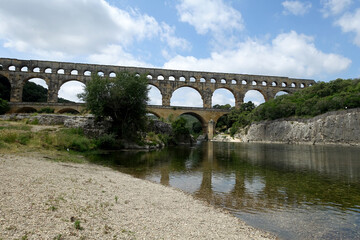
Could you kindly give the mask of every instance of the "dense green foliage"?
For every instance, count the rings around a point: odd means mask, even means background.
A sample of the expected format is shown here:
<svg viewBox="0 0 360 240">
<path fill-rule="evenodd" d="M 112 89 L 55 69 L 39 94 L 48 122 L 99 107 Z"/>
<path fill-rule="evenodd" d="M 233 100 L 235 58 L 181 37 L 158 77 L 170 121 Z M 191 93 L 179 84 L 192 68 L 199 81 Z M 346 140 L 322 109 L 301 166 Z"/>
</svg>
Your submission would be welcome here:
<svg viewBox="0 0 360 240">
<path fill-rule="evenodd" d="M 190 132 L 188 128 L 187 126 L 186 128 L 187 120 L 185 118 L 181 117 L 177 119 L 171 124 L 174 133 L 175 135 L 176 136 L 189 134 Z"/>
<path fill-rule="evenodd" d="M 23 88 L 23 92 L 22 101 L 25 102 L 47 102 L 47 96 L 48 90 L 45 88 L 32 82 L 27 81 Z"/>
<path fill-rule="evenodd" d="M 79 98 L 85 102 L 86 108 L 92 112 L 97 119 L 103 119 L 108 117 L 112 118 L 113 130 L 117 135 L 119 137 L 133 139 L 137 137 L 137 133 L 143 131 L 146 126 L 146 107 L 148 99 L 148 81 L 145 75 L 138 75 L 134 73 L 124 72 L 119 72 L 115 78 L 106 78 L 96 75 L 92 75 L 92 79 L 87 84 L 83 93 L 79 94 Z"/>
<path fill-rule="evenodd" d="M 10 108 L 9 105 L 7 101 L 0 98 L 0 114 L 5 114 L 8 110 L 9 112 Z"/>
<path fill-rule="evenodd" d="M 217 104 L 212 107 L 215 109 L 221 109 L 230 110 L 231 109 L 231 105 L 229 104 L 221 105 Z"/>
<path fill-rule="evenodd" d="M 250 101 L 246 103 L 243 103 L 238 109 L 236 108 L 232 109 L 230 113 L 221 117 L 217 122 L 216 127 L 217 131 L 224 131 L 228 129 L 229 128 L 235 129 L 239 127 L 243 127 L 251 123 L 251 115 L 250 113 L 255 109 L 255 105 Z"/>
<path fill-rule="evenodd" d="M 187 114 L 185 114 L 180 116 L 182 117 L 180 118 L 184 118 L 186 120 L 186 124 L 185 126 L 189 131 L 190 134 L 194 135 L 198 135 L 202 133 L 202 125 L 200 121 L 195 117 L 191 115 Z"/>
<path fill-rule="evenodd" d="M 230 134 L 233 135 L 239 127 L 244 127 L 250 124 L 254 121 L 271 120 L 290 117 L 294 116 L 299 117 L 312 117 L 330 111 L 360 107 L 360 79 L 347 80 L 338 79 L 327 83 L 323 82 L 318 83 L 311 87 L 306 88 L 293 94 L 279 96 L 274 99 L 268 101 L 255 108 L 254 104 L 250 102 L 242 104 L 240 109 L 234 109 L 227 115 L 220 118 L 217 123 L 216 127 L 217 131 L 224 131 L 230 128 Z"/>
<path fill-rule="evenodd" d="M 360 79 L 347 80 L 338 79 L 327 83 L 323 82 L 318 83 L 311 87 L 302 90 L 290 95 L 283 95 L 264 103 L 255 109 L 253 113 L 253 120 L 271 120 L 293 116 L 304 117 L 310 116 L 310 117 L 325 113 L 326 112 L 336 110 L 354 108 L 360 107 Z"/>
</svg>

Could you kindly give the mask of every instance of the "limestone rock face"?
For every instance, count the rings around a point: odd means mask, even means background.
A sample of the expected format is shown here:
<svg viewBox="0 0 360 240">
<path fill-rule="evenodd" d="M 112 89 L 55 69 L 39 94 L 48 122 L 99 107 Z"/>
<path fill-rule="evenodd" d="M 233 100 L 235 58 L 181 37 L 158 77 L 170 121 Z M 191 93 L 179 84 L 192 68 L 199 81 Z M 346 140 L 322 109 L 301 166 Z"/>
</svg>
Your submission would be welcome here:
<svg viewBox="0 0 360 240">
<path fill-rule="evenodd" d="M 294 143 L 328 144 L 335 144 L 356 145 L 360 146 L 360 109 L 352 109 L 348 110 L 331 112 L 309 119 L 292 119 L 268 121 L 253 124 L 246 129 L 242 129 L 240 133 L 239 133 L 234 136 L 244 142 L 271 142 Z"/>
</svg>

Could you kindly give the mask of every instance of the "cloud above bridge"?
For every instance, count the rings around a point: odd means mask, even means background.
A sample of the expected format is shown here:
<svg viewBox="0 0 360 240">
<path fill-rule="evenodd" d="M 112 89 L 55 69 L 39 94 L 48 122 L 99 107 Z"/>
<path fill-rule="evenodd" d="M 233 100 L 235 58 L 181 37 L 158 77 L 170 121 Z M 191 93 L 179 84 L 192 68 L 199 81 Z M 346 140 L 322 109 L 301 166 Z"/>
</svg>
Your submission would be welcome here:
<svg viewBox="0 0 360 240">
<path fill-rule="evenodd" d="M 11 0 L 1 6 L 0 11 L 0 38 L 5 40 L 4 46 L 22 52 L 28 52 L 41 56 L 59 59 L 69 57 L 87 55 L 91 53 L 98 54 L 103 54 L 110 46 L 120 48 L 125 48 L 130 46 L 137 42 L 153 39 L 157 39 L 162 42 L 170 48 L 178 48 L 185 49 L 190 47 L 190 44 L 185 40 L 174 35 L 174 28 L 165 23 L 156 21 L 155 18 L 133 9 L 123 10 L 113 6 L 104 0 L 89 0 L 85 1 L 79 0 L 66 1 L 60 0 L 53 0 L 44 2 L 43 0 Z"/>
<path fill-rule="evenodd" d="M 295 77 L 307 77 L 309 78 L 328 73 L 334 73 L 342 71 L 348 68 L 351 63 L 351 60 L 336 54 L 322 52 L 316 48 L 313 37 L 291 31 L 292 32 L 279 34 L 270 42 L 266 42 L 256 39 L 249 38 L 248 41 L 240 42 L 235 49 L 221 52 L 212 52 L 210 57 L 206 58 L 198 58 L 191 56 L 182 56 L 178 55 L 164 64 L 164 68 L 177 68 L 184 69 L 223 72 L 227 72 L 269 75 L 277 75 Z"/>
</svg>

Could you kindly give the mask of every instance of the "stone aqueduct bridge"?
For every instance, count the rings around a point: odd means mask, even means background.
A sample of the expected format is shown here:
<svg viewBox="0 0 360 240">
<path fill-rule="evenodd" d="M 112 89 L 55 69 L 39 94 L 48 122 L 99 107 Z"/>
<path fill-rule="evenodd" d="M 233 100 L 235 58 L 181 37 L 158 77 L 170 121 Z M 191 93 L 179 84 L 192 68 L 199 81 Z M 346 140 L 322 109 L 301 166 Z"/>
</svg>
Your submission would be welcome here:
<svg viewBox="0 0 360 240">
<path fill-rule="evenodd" d="M 299 79 L 284 77 L 238 74 L 206 72 L 173 70 L 163 69 L 116 66 L 60 62 L 32 60 L 24 60 L 4 58 L 0 58 L 0 75 L 8 79 L 11 87 L 10 100 L 11 108 L 10 112 L 19 112 L 27 108 L 39 109 L 45 106 L 52 106 L 56 112 L 63 112 L 70 109 L 79 110 L 84 107 L 80 104 L 58 104 L 58 93 L 61 86 L 69 81 L 78 81 L 85 84 L 91 79 L 91 74 L 98 74 L 105 77 L 115 77 L 117 72 L 123 71 L 134 72 L 140 74 L 146 74 L 148 77 L 149 84 L 158 88 L 162 96 L 162 106 L 148 106 L 149 111 L 160 117 L 167 118 L 172 114 L 175 117 L 185 113 L 194 115 L 199 119 L 211 138 L 213 130 L 213 124 L 209 124 L 217 121 L 219 117 L 229 112 L 225 111 L 212 109 L 212 97 L 215 90 L 222 88 L 229 90 L 234 95 L 235 101 L 235 106 L 238 107 L 243 103 L 246 92 L 250 90 L 258 90 L 264 97 L 265 101 L 274 98 L 279 91 L 284 91 L 288 93 L 292 93 L 315 83 L 313 80 Z M 22 102 L 22 95 L 24 84 L 32 78 L 38 78 L 42 79 L 47 83 L 48 89 L 48 98 L 47 103 L 38 104 L 34 103 L 26 103 Z M 182 87 L 189 87 L 194 89 L 199 92 L 203 102 L 203 108 L 170 107 L 170 100 L 174 91 Z"/>
</svg>

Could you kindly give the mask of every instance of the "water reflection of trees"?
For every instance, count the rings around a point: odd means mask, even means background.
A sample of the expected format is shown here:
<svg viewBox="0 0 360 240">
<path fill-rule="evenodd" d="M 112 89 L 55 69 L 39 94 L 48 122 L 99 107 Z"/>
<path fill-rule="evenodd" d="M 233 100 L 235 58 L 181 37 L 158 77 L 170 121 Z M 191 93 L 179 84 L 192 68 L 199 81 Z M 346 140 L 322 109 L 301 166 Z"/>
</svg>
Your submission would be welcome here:
<svg viewBox="0 0 360 240">
<path fill-rule="evenodd" d="M 199 148 L 192 148 L 184 147 L 151 152 L 113 154 L 107 157 L 124 171 L 140 178 L 147 178 L 155 174 L 159 175 L 159 182 L 165 185 L 171 185 L 172 177 L 181 176 L 185 178 L 194 173 L 200 173 L 199 177 L 191 181 L 199 181 L 199 183 L 192 182 L 187 184 L 199 186 L 193 194 L 211 203 L 243 211 L 262 211 L 277 210 L 283 208 L 297 208 L 304 205 L 311 204 L 332 206 L 339 209 L 357 209 L 360 201 L 360 180 L 359 176 L 360 164 L 356 159 L 360 152 L 360 149 L 305 146 L 262 144 L 240 144 L 214 143 L 210 142 Z M 223 189 L 217 189 L 216 182 L 221 178 Z"/>
</svg>

